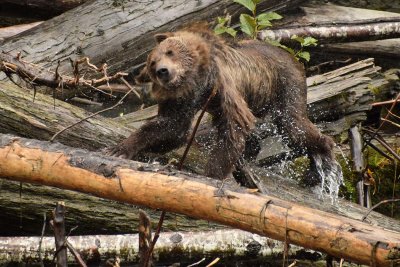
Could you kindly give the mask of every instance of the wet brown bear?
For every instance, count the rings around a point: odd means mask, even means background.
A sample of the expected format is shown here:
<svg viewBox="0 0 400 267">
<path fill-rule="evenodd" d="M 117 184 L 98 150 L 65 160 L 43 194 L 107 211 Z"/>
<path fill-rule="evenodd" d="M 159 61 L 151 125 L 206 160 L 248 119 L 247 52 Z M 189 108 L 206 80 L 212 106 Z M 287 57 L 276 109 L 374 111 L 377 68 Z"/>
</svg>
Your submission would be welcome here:
<svg viewBox="0 0 400 267">
<path fill-rule="evenodd" d="M 218 91 L 206 110 L 212 115 L 214 125 L 218 131 L 217 143 L 213 150 L 206 168 L 206 175 L 220 179 L 227 177 L 233 170 L 235 164 L 244 151 L 246 138 L 254 127 L 256 117 L 262 118 L 268 113 L 272 114 L 273 120 L 288 140 L 289 146 L 303 148 L 312 156 L 318 155 L 328 162 L 333 160 L 333 139 L 324 135 L 309 121 L 306 111 L 306 82 L 303 66 L 286 51 L 259 41 L 243 41 L 231 44 L 209 31 L 183 31 L 155 35 L 158 44 L 148 56 L 146 67 L 137 78 L 140 81 L 152 80 L 153 84 L 152 92 L 159 105 L 158 116 L 146 124 L 117 146 L 113 151 L 113 155 L 133 158 L 143 151 L 165 152 L 185 144 L 193 118 L 203 106 L 214 88 Z"/>
</svg>

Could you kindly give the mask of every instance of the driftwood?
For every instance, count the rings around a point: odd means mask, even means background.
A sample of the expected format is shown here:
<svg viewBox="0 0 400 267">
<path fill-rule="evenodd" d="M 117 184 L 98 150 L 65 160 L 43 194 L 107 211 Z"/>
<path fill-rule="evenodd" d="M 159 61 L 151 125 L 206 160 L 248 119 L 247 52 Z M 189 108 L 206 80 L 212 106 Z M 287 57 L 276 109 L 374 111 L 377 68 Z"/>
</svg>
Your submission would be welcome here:
<svg viewBox="0 0 400 267">
<path fill-rule="evenodd" d="M 284 251 L 284 243 L 262 236 L 239 230 L 219 230 L 210 232 L 162 232 L 153 253 L 160 262 L 166 260 L 170 261 L 176 258 L 176 262 L 183 259 L 195 262 L 200 261 L 199 255 L 206 255 L 231 259 L 233 261 L 238 258 L 248 255 L 257 256 L 261 261 L 266 262 L 271 258 L 278 257 L 279 259 Z M 85 262 L 105 262 L 112 255 L 117 255 L 123 263 L 128 264 L 137 263 L 139 247 L 138 246 L 139 239 L 137 234 L 127 234 L 123 235 L 100 235 L 70 236 L 68 240 L 84 258 Z M 38 249 L 39 237 L 0 237 L 0 264 L 12 262 L 28 262 L 33 264 L 38 262 Z M 54 253 L 54 238 L 50 237 L 43 237 L 42 252 L 45 262 L 51 261 Z M 297 246 L 291 245 L 288 251 L 289 256 L 310 253 L 316 254 L 319 259 L 322 255 Z M 68 262 L 73 264 L 74 260 L 71 254 L 68 254 Z"/>
<path fill-rule="evenodd" d="M 378 266 L 390 266 L 399 262 L 400 234 L 343 217 L 304 207 L 269 196 L 248 193 L 243 189 L 228 182 L 223 185 L 218 181 L 204 177 L 190 178 L 184 173 L 174 171 L 172 172 L 165 168 L 156 172 L 149 165 L 115 158 L 111 159 L 81 150 L 74 150 L 58 144 L 2 136 L 0 152 L 0 176 L 4 178 L 47 185 L 84 192 L 111 199 L 184 214 L 197 218 L 210 220 L 237 228 L 316 250 L 325 252 L 333 256 L 364 264 L 374 263 Z"/>
</svg>

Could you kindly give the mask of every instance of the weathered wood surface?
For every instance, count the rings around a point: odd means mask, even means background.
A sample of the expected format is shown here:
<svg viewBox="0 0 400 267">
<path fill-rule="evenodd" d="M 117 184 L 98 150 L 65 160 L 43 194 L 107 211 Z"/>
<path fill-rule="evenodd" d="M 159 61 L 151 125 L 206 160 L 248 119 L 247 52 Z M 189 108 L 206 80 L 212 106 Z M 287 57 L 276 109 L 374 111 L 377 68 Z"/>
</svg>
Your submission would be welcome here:
<svg viewBox="0 0 400 267">
<path fill-rule="evenodd" d="M 339 44 L 326 44 L 322 49 L 331 53 L 344 54 L 344 55 L 366 56 L 371 57 L 369 56 L 394 60 L 396 63 L 400 58 L 400 38 L 393 39 L 374 41 L 354 42 Z"/>
<path fill-rule="evenodd" d="M 43 140 L 48 140 L 58 131 L 69 125 L 73 124 L 90 115 L 90 113 L 65 102 L 54 99 L 48 95 L 37 94 L 35 100 L 33 100 L 33 91 L 29 89 L 22 89 L 11 83 L 4 82 L 0 82 L 0 132 L 5 133 L 11 133 L 22 136 Z M 59 136 L 57 140 L 63 143 L 92 150 L 104 148 L 111 145 L 116 144 L 122 139 L 129 135 L 130 129 L 125 128 L 119 123 L 115 122 L 111 119 L 97 116 L 79 124 Z"/>
<path fill-rule="evenodd" d="M 7 179 L 43 184 L 92 194 L 110 199 L 188 215 L 196 218 L 209 220 L 279 240 L 286 240 L 290 243 L 319 251 L 324 251 L 330 255 L 363 264 L 368 264 L 372 261 L 377 266 L 392 266 L 399 262 L 400 231 L 395 232 L 344 217 L 308 208 L 270 196 L 247 193 L 244 189 L 226 182 L 221 189 L 223 194 L 219 195 L 220 181 L 198 176 L 193 177 L 178 171 L 170 171 L 166 168 L 155 170 L 153 166 L 127 160 L 111 158 L 81 150 L 65 147 L 59 144 L 54 144 L 2 135 L 0 146 L 0 176 Z"/>
<path fill-rule="evenodd" d="M 42 23 L 42 21 L 38 22 L 34 22 L 26 24 L 21 24 L 13 26 L 6 27 L 0 28 L 0 43 L 5 39 L 13 36 L 22 32 L 30 29 Z"/>
<path fill-rule="evenodd" d="M 2 43 L 2 50 L 15 54 L 19 51 L 23 51 L 23 56 L 27 61 L 42 65 L 43 67 L 55 69 L 59 60 L 61 64 L 60 72 L 70 71 L 69 57 L 73 59 L 79 57 L 88 56 L 94 64 L 107 63 L 111 72 L 131 70 L 135 65 L 143 62 L 147 54 L 154 45 L 153 34 L 160 31 L 172 30 L 191 22 L 205 20 L 214 21 L 216 17 L 224 14 L 225 10 L 236 17 L 244 10 L 230 0 L 219 1 L 215 0 L 191 1 L 187 0 L 147 1 L 124 1 L 123 5 L 113 5 L 114 0 L 107 0 L 103 1 L 89 1 L 71 11 L 49 20 L 34 29 L 20 34 Z M 289 7 L 295 7 L 305 0 L 283 0 L 277 1 L 270 0 L 263 1 L 261 9 L 283 10 Z"/>
<path fill-rule="evenodd" d="M 239 230 L 216 230 L 218 231 L 196 232 L 162 232 L 157 242 L 154 250 L 154 254 L 158 262 L 166 260 L 169 262 L 175 260 L 180 263 L 183 259 L 195 262 L 200 261 L 199 255 L 206 255 L 211 258 L 219 257 L 232 260 L 236 257 L 242 257 L 250 254 L 266 262 L 269 258 L 280 257 L 284 251 L 284 243 L 262 236 Z M 124 264 L 132 264 L 138 262 L 138 234 L 126 234 L 124 235 L 114 235 L 72 236 L 68 238 L 69 242 L 81 253 L 86 261 L 93 262 L 100 262 L 100 266 L 113 255 L 117 255 Z M 14 262 L 30 263 L 31 264 L 38 263 L 38 245 L 40 237 L 0 237 L 0 264 Z M 52 261 L 54 250 L 54 237 L 44 237 L 42 245 L 42 254 L 46 263 Z M 314 253 L 306 249 L 292 245 L 288 249 L 288 255 L 294 255 L 297 253 Z M 68 254 L 68 259 L 69 263 L 75 263 L 72 255 Z M 86 253 L 89 251 L 93 251 L 93 253 Z"/>
<path fill-rule="evenodd" d="M 330 23 L 338 21 L 370 20 L 382 18 L 400 18 L 400 13 L 382 11 L 349 7 L 326 4 L 318 5 L 312 4 L 301 7 L 305 14 L 301 18 L 295 17 L 296 21 L 307 25 L 311 25 L 326 22 Z M 337 44 L 325 44 L 320 48 L 312 49 L 324 53 L 331 53 L 334 59 L 335 54 L 354 55 L 368 57 L 382 57 L 388 59 L 398 60 L 400 57 L 400 39 L 393 39 L 373 41 L 353 42 Z M 288 18 L 289 21 L 293 21 L 293 19 Z"/>
</svg>

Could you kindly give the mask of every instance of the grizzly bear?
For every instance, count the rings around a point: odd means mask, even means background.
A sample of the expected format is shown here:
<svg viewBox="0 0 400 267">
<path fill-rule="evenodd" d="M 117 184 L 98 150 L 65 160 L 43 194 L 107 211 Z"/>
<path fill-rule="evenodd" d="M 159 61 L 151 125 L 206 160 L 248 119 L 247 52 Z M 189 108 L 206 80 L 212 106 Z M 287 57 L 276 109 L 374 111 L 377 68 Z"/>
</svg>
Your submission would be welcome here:
<svg viewBox="0 0 400 267">
<path fill-rule="evenodd" d="M 183 30 L 172 33 L 157 34 L 155 38 L 158 44 L 148 56 L 146 66 L 137 78 L 137 82 L 153 81 L 152 95 L 159 104 L 157 117 L 147 123 L 112 150 L 113 155 L 132 159 L 143 151 L 166 152 L 185 144 L 195 114 L 202 109 L 213 90 L 216 90 L 216 95 L 210 100 L 207 110 L 212 116 L 212 121 L 218 132 L 217 140 L 206 168 L 206 175 L 220 179 L 225 178 L 231 174 L 236 163 L 244 151 L 246 139 L 254 127 L 256 118 L 262 118 L 271 113 L 273 120 L 283 134 L 288 137 L 288 145 L 297 148 L 303 148 L 309 155 L 312 160 L 316 155 L 327 163 L 334 161 L 333 149 L 334 143 L 330 137 L 322 134 L 308 119 L 306 109 L 306 80 L 304 68 L 294 57 L 282 49 L 260 41 L 252 40 L 231 43 L 207 30 Z"/>
</svg>

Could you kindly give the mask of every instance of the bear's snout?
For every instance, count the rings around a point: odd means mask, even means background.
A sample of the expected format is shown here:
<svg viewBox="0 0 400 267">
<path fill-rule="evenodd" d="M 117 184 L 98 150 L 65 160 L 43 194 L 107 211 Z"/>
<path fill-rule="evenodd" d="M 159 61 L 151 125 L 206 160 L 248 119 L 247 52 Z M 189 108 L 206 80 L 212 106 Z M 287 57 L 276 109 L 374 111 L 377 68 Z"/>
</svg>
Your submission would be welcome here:
<svg viewBox="0 0 400 267">
<path fill-rule="evenodd" d="M 164 82 L 165 82 L 169 81 L 170 75 L 168 68 L 164 67 L 161 67 L 156 70 L 156 72 L 157 78 Z"/>
</svg>

